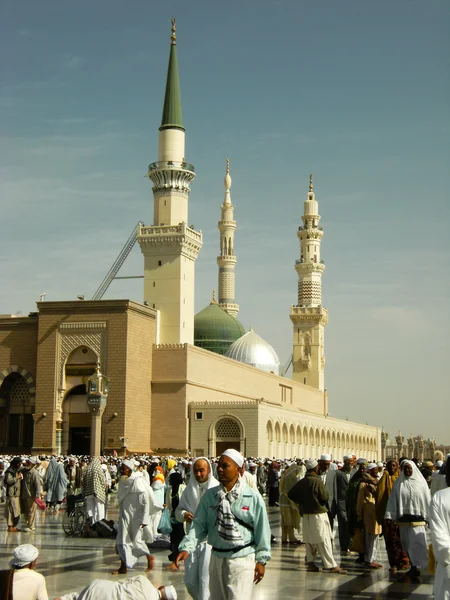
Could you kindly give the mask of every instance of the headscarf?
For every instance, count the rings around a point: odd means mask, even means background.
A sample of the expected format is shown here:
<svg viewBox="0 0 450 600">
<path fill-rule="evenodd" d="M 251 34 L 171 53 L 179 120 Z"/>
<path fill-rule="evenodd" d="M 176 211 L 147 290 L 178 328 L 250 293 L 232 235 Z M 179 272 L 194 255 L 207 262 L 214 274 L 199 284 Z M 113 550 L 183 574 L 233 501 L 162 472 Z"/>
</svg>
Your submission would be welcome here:
<svg viewBox="0 0 450 600">
<path fill-rule="evenodd" d="M 382 524 L 386 511 L 387 504 L 394 484 L 400 474 L 400 470 L 399 468 L 395 474 L 390 475 L 387 469 L 385 469 L 377 487 L 375 498 L 376 502 L 376 517 L 378 522 Z M 389 462 L 395 462 L 398 464 L 397 460 L 387 461 Z"/>
<path fill-rule="evenodd" d="M 189 482 L 181 497 L 179 505 L 179 509 L 187 511 L 195 515 L 202 493 L 208 489 L 219 485 L 217 479 L 213 476 L 211 463 L 207 457 L 197 457 L 193 464 L 192 470 L 194 470 L 195 465 L 199 460 L 203 460 L 208 463 L 210 469 L 208 479 L 205 483 L 199 484 L 193 475 L 190 477 Z"/>
<path fill-rule="evenodd" d="M 99 458 L 94 457 L 84 470 L 82 482 L 83 494 L 85 497 L 90 496 L 95 496 L 100 502 L 105 503 L 106 497 L 106 477 Z"/>
<path fill-rule="evenodd" d="M 387 505 L 385 518 L 397 521 L 406 515 L 422 516 L 426 521 L 428 518 L 429 505 L 431 500 L 430 493 L 427 483 L 414 462 L 406 459 L 402 464 L 402 472 L 394 484 L 391 495 L 390 496 Z M 404 470 L 406 464 L 410 465 L 412 469 L 412 476 L 406 477 Z"/>
</svg>

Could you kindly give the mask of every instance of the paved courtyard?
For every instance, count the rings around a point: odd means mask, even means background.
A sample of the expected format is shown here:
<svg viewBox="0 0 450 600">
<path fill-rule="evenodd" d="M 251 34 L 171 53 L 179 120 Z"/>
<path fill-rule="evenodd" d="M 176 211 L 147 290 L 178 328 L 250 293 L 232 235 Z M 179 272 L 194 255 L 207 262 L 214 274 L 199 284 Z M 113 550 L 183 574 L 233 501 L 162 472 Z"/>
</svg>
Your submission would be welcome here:
<svg viewBox="0 0 450 600">
<path fill-rule="evenodd" d="M 347 599 L 364 600 L 404 599 L 423 600 L 432 598 L 432 587 L 433 577 L 427 573 L 422 574 L 420 583 L 401 583 L 398 576 L 390 575 L 383 541 L 379 546 L 383 549 L 379 558 L 386 568 L 371 572 L 364 571 L 356 566 L 353 557 L 341 559 L 337 548 L 336 559 L 348 572 L 348 576 L 306 572 L 304 546 L 298 547 L 283 546 L 279 543 L 272 547 L 273 557 L 268 565 L 263 582 L 255 588 L 252 600 L 286 600 L 290 599 L 317 600 Z M 34 543 L 40 550 L 38 569 L 46 578 L 49 596 L 52 600 L 62 594 L 80 589 L 94 578 L 114 579 L 110 572 L 119 565 L 113 541 L 109 539 L 90 539 L 66 536 L 61 527 L 62 514 L 50 515 L 39 513 L 34 533 L 7 534 L 5 519 L 0 520 L 0 569 L 6 568 L 15 546 L 27 542 Z M 190 597 L 185 590 L 183 582 L 183 567 L 177 572 L 168 571 L 168 551 L 162 548 L 153 550 L 155 557 L 155 567 L 148 577 L 157 586 L 171 583 L 176 587 L 179 600 L 186 600 Z M 279 541 L 280 520 L 278 509 L 270 508 L 269 515 L 273 533 Z M 117 519 L 117 505 L 113 496 L 108 516 L 113 519 Z M 129 573 L 136 574 L 144 571 L 144 561 Z"/>
</svg>

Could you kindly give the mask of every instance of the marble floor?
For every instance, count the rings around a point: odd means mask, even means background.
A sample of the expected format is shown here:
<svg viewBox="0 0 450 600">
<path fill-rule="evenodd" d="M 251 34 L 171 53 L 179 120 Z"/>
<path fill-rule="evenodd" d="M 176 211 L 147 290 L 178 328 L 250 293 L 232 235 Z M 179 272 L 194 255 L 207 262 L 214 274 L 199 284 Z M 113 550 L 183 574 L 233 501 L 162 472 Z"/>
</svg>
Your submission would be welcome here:
<svg viewBox="0 0 450 600">
<path fill-rule="evenodd" d="M 306 572 L 304 546 L 297 547 L 283 546 L 279 543 L 272 546 L 273 557 L 266 569 L 265 579 L 254 590 L 252 600 L 300 599 L 305 600 L 373 600 L 396 599 L 426 600 L 433 597 L 433 577 L 424 571 L 419 583 L 401 583 L 398 576 L 390 576 L 383 541 L 379 544 L 382 549 L 379 559 L 385 567 L 379 570 L 370 572 L 364 571 L 355 564 L 353 556 L 341 559 L 337 549 L 336 558 L 343 568 L 348 569 L 348 575 L 341 575 Z M 40 550 L 37 570 L 46 576 L 49 598 L 53 599 L 64 593 L 81 589 L 95 578 L 114 579 L 110 572 L 119 564 L 112 539 L 91 539 L 65 536 L 61 524 L 63 514 L 49 515 L 39 512 L 34 533 L 7 533 L 4 518 L 0 524 L 0 569 L 5 569 L 16 545 L 27 542 L 35 544 Z M 180 600 L 186 600 L 190 597 L 185 590 L 183 582 L 183 567 L 177 572 L 168 571 L 167 548 L 154 548 L 155 568 L 148 576 L 155 586 L 174 584 Z M 279 539 L 280 521 L 278 509 L 269 508 L 269 517 L 274 535 Z M 114 496 L 109 511 L 110 518 L 115 519 L 118 514 Z M 136 574 L 144 571 L 144 561 L 136 568 L 129 573 Z"/>
</svg>

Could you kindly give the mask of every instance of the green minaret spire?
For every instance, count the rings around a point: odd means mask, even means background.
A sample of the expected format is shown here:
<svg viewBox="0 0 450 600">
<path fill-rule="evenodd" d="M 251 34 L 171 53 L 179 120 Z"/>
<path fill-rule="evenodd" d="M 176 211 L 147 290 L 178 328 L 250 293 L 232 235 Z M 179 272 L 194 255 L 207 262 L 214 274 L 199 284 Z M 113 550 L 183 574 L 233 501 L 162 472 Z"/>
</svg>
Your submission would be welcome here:
<svg viewBox="0 0 450 600">
<path fill-rule="evenodd" d="M 172 28 L 170 52 L 169 63 L 167 75 L 165 95 L 162 118 L 160 130 L 171 128 L 178 128 L 184 130 L 182 122 L 182 114 L 177 55 L 176 46 L 176 25 L 175 18 L 172 18 Z"/>
</svg>

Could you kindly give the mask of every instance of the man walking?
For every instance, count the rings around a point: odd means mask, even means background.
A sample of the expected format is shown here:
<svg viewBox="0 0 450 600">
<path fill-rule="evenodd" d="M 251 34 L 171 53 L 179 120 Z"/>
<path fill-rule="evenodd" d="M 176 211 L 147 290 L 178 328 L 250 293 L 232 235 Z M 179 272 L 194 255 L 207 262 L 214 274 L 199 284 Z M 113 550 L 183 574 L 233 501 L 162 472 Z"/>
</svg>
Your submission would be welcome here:
<svg viewBox="0 0 450 600">
<path fill-rule="evenodd" d="M 209 573 L 211 598 L 215 600 L 250 600 L 254 583 L 258 584 L 264 577 L 266 562 L 271 559 L 270 542 L 270 527 L 263 499 L 257 490 L 250 488 L 239 475 L 245 459 L 237 450 L 228 449 L 221 456 L 217 467 L 218 478 L 221 485 L 206 491 L 199 503 L 191 528 L 179 546 L 180 551 L 176 560 L 176 565 L 186 560 L 189 556 L 203 540 L 207 539 L 212 548 Z"/>
<path fill-rule="evenodd" d="M 42 486 L 40 477 L 36 467 L 36 458 L 30 457 L 25 460 L 25 467 L 22 471 L 23 479 L 22 479 L 20 496 L 21 512 L 23 515 L 26 522 L 26 527 L 21 530 L 27 532 L 35 531 L 34 523 L 36 512 L 36 504 L 35 499 L 41 497 L 42 493 Z"/>
<path fill-rule="evenodd" d="M 300 513 L 303 518 L 303 536 L 306 546 L 308 571 L 315 572 L 320 571 L 315 562 L 316 553 L 320 553 L 326 572 L 343 574 L 347 573 L 337 566 L 333 556 L 331 528 L 327 513 L 328 493 L 318 474 L 318 462 L 313 459 L 306 461 L 306 476 L 295 484 L 288 493 L 288 497 L 299 505 Z"/>
<path fill-rule="evenodd" d="M 186 488 L 183 492 L 178 506 L 175 512 L 177 520 L 186 523 L 187 531 L 189 531 L 200 501 L 207 490 L 219 485 L 219 482 L 213 477 L 209 460 L 205 457 L 198 457 L 193 464 L 193 473 Z M 209 568 L 211 552 L 211 546 L 205 541 L 198 544 L 195 550 L 189 554 L 185 562 L 185 575 L 184 580 L 187 590 L 194 600 L 210 600 L 209 583 Z"/>
</svg>

